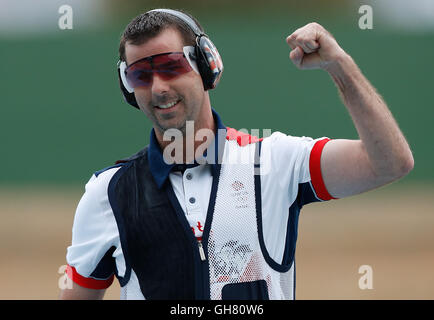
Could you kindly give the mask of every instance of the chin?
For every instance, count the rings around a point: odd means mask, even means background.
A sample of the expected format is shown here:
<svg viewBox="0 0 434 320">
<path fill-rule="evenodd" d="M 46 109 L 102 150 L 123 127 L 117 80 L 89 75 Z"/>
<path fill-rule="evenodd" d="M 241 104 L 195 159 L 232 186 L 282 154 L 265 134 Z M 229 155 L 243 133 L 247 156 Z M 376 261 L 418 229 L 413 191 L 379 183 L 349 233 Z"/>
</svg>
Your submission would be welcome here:
<svg viewBox="0 0 434 320">
<path fill-rule="evenodd" d="M 171 123 L 171 121 L 167 121 L 159 122 L 157 124 L 158 126 L 163 132 L 167 130 L 174 129 L 181 131 L 184 135 L 185 134 L 186 128 L 186 122 L 184 118 L 184 121 L 180 122 L 175 122 Z"/>
</svg>

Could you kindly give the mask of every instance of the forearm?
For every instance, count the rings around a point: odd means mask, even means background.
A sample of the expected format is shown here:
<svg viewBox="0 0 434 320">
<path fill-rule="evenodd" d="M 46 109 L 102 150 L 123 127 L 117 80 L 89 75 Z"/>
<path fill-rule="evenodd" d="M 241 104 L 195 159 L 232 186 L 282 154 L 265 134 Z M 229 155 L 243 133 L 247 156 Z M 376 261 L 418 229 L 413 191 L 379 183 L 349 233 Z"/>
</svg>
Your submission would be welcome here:
<svg viewBox="0 0 434 320">
<path fill-rule="evenodd" d="M 331 66 L 327 70 L 336 84 L 340 93 L 342 99 L 351 116 L 364 148 L 369 158 L 373 170 L 376 175 L 389 176 L 399 176 L 408 173 L 413 167 L 413 157 L 408 144 L 403 134 L 399 128 L 390 111 L 382 98 L 375 89 L 363 75 L 351 57 L 345 54 L 336 63 Z"/>
</svg>

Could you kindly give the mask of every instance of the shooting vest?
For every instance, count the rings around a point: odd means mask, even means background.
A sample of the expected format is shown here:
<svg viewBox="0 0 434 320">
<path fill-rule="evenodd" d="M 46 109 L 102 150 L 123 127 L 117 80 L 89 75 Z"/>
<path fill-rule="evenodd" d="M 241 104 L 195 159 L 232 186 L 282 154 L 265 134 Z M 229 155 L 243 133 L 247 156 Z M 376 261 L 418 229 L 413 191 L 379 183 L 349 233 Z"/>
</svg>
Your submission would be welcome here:
<svg viewBox="0 0 434 320">
<path fill-rule="evenodd" d="M 147 153 L 148 147 L 123 162 L 122 166 L 111 179 L 108 189 L 109 200 L 117 223 L 126 266 L 126 273 L 121 277 L 116 273 L 122 287 L 127 285 L 133 271 L 145 299 L 293 299 L 294 274 L 293 265 L 293 256 L 284 258 L 285 264 L 277 263 L 271 259 L 265 246 L 262 231 L 260 171 L 259 161 L 261 142 L 257 140 L 242 147 L 234 138 L 224 143 L 224 151 L 221 164 L 216 164 L 202 241 L 198 241 L 194 236 L 168 178 L 160 190 L 157 186 L 150 171 Z"/>
</svg>

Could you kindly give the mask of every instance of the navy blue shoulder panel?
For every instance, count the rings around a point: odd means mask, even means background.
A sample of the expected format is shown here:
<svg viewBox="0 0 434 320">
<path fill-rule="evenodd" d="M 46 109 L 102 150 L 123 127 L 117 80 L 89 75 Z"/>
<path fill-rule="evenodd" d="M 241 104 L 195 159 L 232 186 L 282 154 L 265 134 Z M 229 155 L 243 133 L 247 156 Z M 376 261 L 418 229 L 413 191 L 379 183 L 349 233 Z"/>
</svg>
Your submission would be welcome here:
<svg viewBox="0 0 434 320">
<path fill-rule="evenodd" d="M 114 189 L 119 179 L 125 170 L 118 170 L 111 179 L 108 186 L 108 198 L 113 211 L 118 228 L 122 247 L 126 264 L 126 272 L 124 277 L 120 277 L 117 270 L 115 261 L 112 256 L 112 255 L 116 248 L 112 247 L 108 250 L 95 269 L 92 273 L 91 276 L 98 279 L 106 279 L 114 272 L 119 280 L 121 286 L 123 286 L 129 281 L 131 270 L 130 265 L 127 260 L 128 256 L 125 251 L 127 250 L 125 235 L 123 231 L 123 222 L 121 217 L 118 213 L 117 206 L 114 195 Z M 95 172 L 94 174 L 97 178 L 102 173 L 110 169 L 125 166 L 125 169 L 129 168 L 128 161 L 117 161 L 115 165 L 109 166 Z M 135 159 L 137 155 L 143 152 L 142 150 L 128 159 Z"/>
<path fill-rule="evenodd" d="M 112 168 L 123 167 L 114 174 L 109 183 L 108 188 L 108 196 L 110 205 L 111 205 L 118 228 L 121 244 L 126 265 L 126 271 L 123 277 L 120 277 L 114 259 L 111 257 L 116 247 L 111 247 L 104 256 L 91 275 L 93 278 L 108 278 L 114 271 L 119 282 L 122 287 L 128 283 L 131 273 L 131 264 L 129 260 L 128 249 L 126 238 L 125 226 L 122 215 L 120 214 L 115 191 L 116 186 L 119 180 L 132 164 L 132 161 L 144 155 L 147 147 L 146 147 L 130 157 L 125 159 L 116 161 L 115 165 L 109 166 L 94 173 L 97 178 L 102 173 Z"/>
<path fill-rule="evenodd" d="M 97 177 L 102 173 L 110 169 L 119 167 L 125 164 L 123 163 L 120 163 L 113 165 L 97 171 L 93 174 Z"/>
<path fill-rule="evenodd" d="M 129 163 L 123 164 L 123 167 L 115 173 L 110 182 L 108 188 L 108 197 L 118 228 L 120 239 L 121 244 L 126 266 L 126 270 L 124 276 L 120 277 L 116 269 L 116 275 L 122 288 L 124 286 L 128 283 L 131 275 L 131 265 L 128 252 L 128 246 L 127 242 L 125 229 L 125 225 L 122 214 L 120 212 L 116 194 L 116 187 L 119 180 L 128 168 L 132 165 L 130 161 Z"/>
<path fill-rule="evenodd" d="M 296 243 L 298 235 L 298 225 L 300 209 L 302 208 L 298 205 L 298 201 L 294 201 L 294 203 L 290 206 L 288 219 L 285 243 L 285 247 L 281 265 L 285 267 L 285 271 L 288 271 L 292 265 L 295 257 Z"/>
<path fill-rule="evenodd" d="M 157 299 L 191 299 L 195 298 L 194 263 L 194 248 L 189 240 L 194 237 L 189 227 L 185 228 L 176 217 L 177 213 L 172 206 L 166 192 L 161 192 L 157 187 L 152 177 L 145 150 L 127 160 L 123 166 L 116 172 L 111 181 L 108 188 L 109 200 L 118 225 L 121 242 L 126 264 L 126 272 L 124 277 L 117 276 L 122 287 L 128 283 L 132 270 L 136 273 L 143 296 L 148 300 Z M 166 186 L 171 183 L 167 181 Z"/>
<path fill-rule="evenodd" d="M 122 166 L 126 163 L 128 162 L 136 159 L 143 156 L 145 153 L 145 151 L 148 146 L 146 146 L 146 147 L 130 157 L 116 161 L 114 165 L 110 166 L 107 167 L 97 171 L 94 173 L 97 178 L 98 176 L 98 175 L 110 169 L 115 168 Z"/>
<path fill-rule="evenodd" d="M 115 260 L 112 256 L 113 252 L 117 249 L 113 245 L 105 254 L 98 264 L 94 271 L 92 272 L 90 276 L 96 279 L 107 279 L 115 272 L 116 268 Z"/>
<path fill-rule="evenodd" d="M 299 184 L 297 199 L 298 205 L 301 210 L 302 206 L 313 202 L 318 202 L 322 200 L 318 199 L 314 191 L 310 182 L 307 182 Z"/>
<path fill-rule="evenodd" d="M 310 183 L 306 182 L 307 183 L 300 183 L 298 186 L 298 193 L 296 199 L 289 209 L 288 226 L 287 224 L 286 240 L 284 254 L 282 261 L 282 265 L 286 265 L 290 267 L 293 262 L 295 257 L 296 243 L 298 235 L 298 224 L 300 211 L 304 205 L 309 203 L 316 202 L 320 201 L 316 196 L 314 192 Z"/>
</svg>

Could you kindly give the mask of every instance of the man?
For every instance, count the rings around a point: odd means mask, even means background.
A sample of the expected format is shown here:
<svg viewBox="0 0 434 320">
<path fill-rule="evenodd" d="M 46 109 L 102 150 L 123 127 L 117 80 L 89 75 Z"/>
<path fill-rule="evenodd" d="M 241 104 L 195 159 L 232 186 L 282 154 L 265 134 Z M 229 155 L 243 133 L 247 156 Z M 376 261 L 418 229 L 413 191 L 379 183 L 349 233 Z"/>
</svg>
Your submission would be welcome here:
<svg viewBox="0 0 434 320">
<path fill-rule="evenodd" d="M 217 50 L 203 34 L 203 29 L 191 16 L 172 10 L 156 10 L 142 14 L 131 21 L 121 38 L 119 71 L 122 91 L 128 102 L 143 111 L 153 124 L 149 146 L 132 157 L 94 174 L 86 186 L 86 191 L 78 206 L 74 222 L 72 243 L 67 252 L 68 275 L 74 282 L 73 288 L 61 291 L 61 299 L 102 299 L 115 274 L 122 287 L 121 297 L 127 299 L 294 299 L 295 278 L 294 261 L 299 210 L 307 203 L 347 197 L 379 187 L 406 175 L 413 167 L 413 158 L 409 147 L 386 105 L 350 57 L 324 28 L 316 23 L 310 23 L 291 34 L 286 40 L 291 48 L 290 58 L 299 69 L 322 69 L 328 72 L 336 84 L 360 136 L 360 140 L 298 138 L 275 132 L 269 137 L 258 139 L 224 126 L 216 111 L 212 109 L 208 91 L 216 85 L 223 69 Z M 244 157 L 254 160 L 246 163 L 236 160 Z"/>
</svg>

